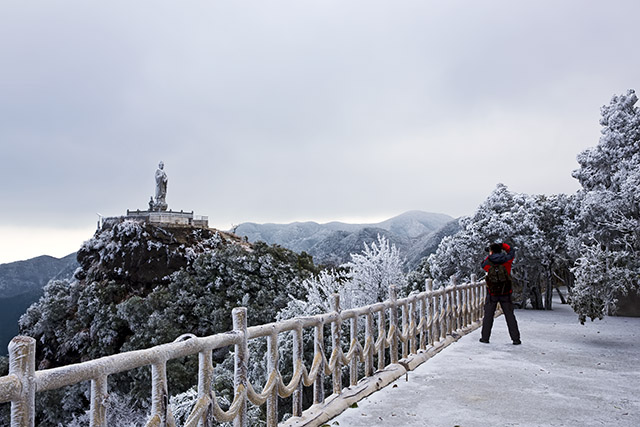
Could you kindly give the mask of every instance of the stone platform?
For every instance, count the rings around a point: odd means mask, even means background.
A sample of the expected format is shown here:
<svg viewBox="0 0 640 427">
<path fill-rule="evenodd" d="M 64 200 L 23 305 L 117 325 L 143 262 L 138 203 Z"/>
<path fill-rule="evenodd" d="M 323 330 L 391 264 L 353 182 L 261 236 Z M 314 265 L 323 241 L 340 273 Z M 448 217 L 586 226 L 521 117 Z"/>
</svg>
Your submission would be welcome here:
<svg viewBox="0 0 640 427">
<path fill-rule="evenodd" d="M 146 211 L 134 210 L 136 211 L 127 210 L 126 219 L 130 219 L 147 222 L 153 224 L 178 225 L 183 225 L 199 227 L 208 227 L 208 217 L 206 216 L 194 215 L 193 211 L 189 212 L 182 211 L 178 212 L 170 210 L 166 211 Z"/>
</svg>

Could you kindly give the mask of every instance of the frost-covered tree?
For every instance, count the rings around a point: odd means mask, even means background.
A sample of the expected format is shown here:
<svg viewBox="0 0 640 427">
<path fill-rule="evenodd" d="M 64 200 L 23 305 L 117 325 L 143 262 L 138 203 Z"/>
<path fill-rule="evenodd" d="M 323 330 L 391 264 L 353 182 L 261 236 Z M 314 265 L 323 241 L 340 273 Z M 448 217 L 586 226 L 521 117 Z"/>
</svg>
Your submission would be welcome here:
<svg viewBox="0 0 640 427">
<path fill-rule="evenodd" d="M 9 362 L 8 357 L 0 356 L 0 377 L 8 375 L 9 369 Z M 10 403 L 5 403 L 0 405 L 0 420 L 9 419 L 10 417 Z"/>
<path fill-rule="evenodd" d="M 146 424 L 148 417 L 146 412 L 138 408 L 134 401 L 133 403 L 130 397 L 121 395 L 117 393 L 109 393 L 106 403 L 107 411 L 107 425 L 111 426 L 126 427 L 138 427 Z M 80 415 L 75 415 L 65 427 L 81 427 L 90 425 L 90 412 L 86 411 Z"/>
<path fill-rule="evenodd" d="M 547 296 L 550 296 L 553 276 L 562 265 L 566 270 L 567 253 L 565 240 L 566 216 L 558 214 L 567 210 L 567 196 L 533 196 L 511 192 L 504 184 L 498 184 L 496 188 L 478 208 L 474 215 L 460 219 L 462 230 L 456 234 L 443 239 L 436 252 L 428 258 L 429 271 L 438 286 L 448 283 L 451 277 L 455 277 L 458 281 L 468 281 L 473 273 L 482 279 L 484 272 L 479 265 L 487 254 L 484 249 L 492 242 L 505 242 L 512 246 L 517 252 L 513 275 L 517 282 L 516 291 L 524 300 L 531 295 L 534 307 L 541 308 L 541 287 L 547 290 Z M 546 306 L 550 309 L 550 297 L 546 302 Z"/>
<path fill-rule="evenodd" d="M 336 293 L 340 295 L 342 302 L 347 296 L 345 284 L 348 279 L 339 270 L 329 269 L 322 270 L 316 275 L 306 279 L 302 283 L 302 287 L 305 291 L 302 299 L 291 296 L 287 307 L 278 313 L 278 320 L 288 319 L 293 317 L 319 314 L 328 312 L 332 310 L 331 303 L 331 296 Z"/>
<path fill-rule="evenodd" d="M 632 89 L 624 95 L 614 96 L 609 104 L 601 108 L 602 135 L 598 145 L 582 152 L 576 157 L 581 167 L 572 173 L 583 187 L 577 196 L 580 203 L 575 233 L 574 246 L 578 259 L 574 273 L 576 277 L 576 284 L 571 300 L 572 306 L 579 316 L 579 320 L 584 323 L 587 318 L 602 318 L 607 311 L 615 311 L 619 298 L 637 289 L 640 276 L 640 195 L 638 191 L 640 187 L 640 110 L 636 105 L 638 98 Z"/>
<path fill-rule="evenodd" d="M 390 243 L 388 239 L 382 235 L 377 235 L 377 242 L 372 242 L 369 246 L 365 241 L 363 253 L 351 254 L 351 261 L 343 265 L 347 270 L 347 277 L 345 302 L 350 306 L 360 306 L 383 301 L 387 299 L 390 285 L 402 285 L 406 282 L 403 270 L 404 261 L 395 245 Z"/>
</svg>

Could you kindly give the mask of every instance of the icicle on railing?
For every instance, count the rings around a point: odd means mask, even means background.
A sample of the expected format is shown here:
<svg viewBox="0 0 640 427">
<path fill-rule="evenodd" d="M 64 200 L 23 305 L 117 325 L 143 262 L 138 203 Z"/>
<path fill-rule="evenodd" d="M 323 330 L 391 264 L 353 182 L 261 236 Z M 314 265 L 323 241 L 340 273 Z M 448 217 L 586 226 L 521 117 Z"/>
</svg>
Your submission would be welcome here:
<svg viewBox="0 0 640 427">
<path fill-rule="evenodd" d="M 206 337 L 196 337 L 190 334 L 179 337 L 175 342 L 141 350 L 118 354 L 64 367 L 35 371 L 35 340 L 23 336 L 15 337 L 9 345 L 10 363 L 9 375 L 0 378 L 0 403 L 11 402 L 11 427 L 33 427 L 35 422 L 35 394 L 86 381 L 91 381 L 90 427 L 107 426 L 108 376 L 149 365 L 152 374 L 151 413 L 147 426 L 176 426 L 170 409 L 166 365 L 169 360 L 197 354 L 199 363 L 197 400 L 184 426 L 189 427 L 209 427 L 212 421 L 233 422 L 235 427 L 246 427 L 248 423 L 247 404 L 266 405 L 267 426 L 278 426 L 278 398 L 292 396 L 292 417 L 284 425 L 319 425 L 331 418 L 331 414 L 358 396 L 364 397 L 428 359 L 462 334 L 478 326 L 482 316 L 482 302 L 486 295 L 485 285 L 472 276 L 471 283 L 458 286 L 453 278 L 448 286 L 434 290 L 432 281 L 427 279 L 425 291 L 398 300 L 395 287 L 390 287 L 388 301 L 342 311 L 339 295 L 331 295 L 332 311 L 325 314 L 248 327 L 246 307 L 232 310 L 233 331 Z M 234 399 L 226 411 L 219 406 L 213 386 L 215 371 L 212 361 L 213 350 L 234 345 Z M 267 338 L 267 381 L 259 394 L 248 380 L 248 341 L 259 338 Z M 293 374 L 286 385 L 278 368 L 278 342 L 281 333 L 293 333 Z M 304 363 L 303 330 L 311 328 L 314 335 L 313 360 L 308 371 Z M 302 399 L 303 387 L 313 386 L 313 407 L 304 411 Z M 349 321 L 349 348 L 345 354 L 341 344 L 342 324 Z M 328 360 L 324 347 L 326 325 L 330 327 L 331 354 Z M 325 399 L 324 376 L 331 376 L 333 394 Z M 350 385 L 343 389 L 342 366 L 348 367 Z M 358 339 L 358 319 L 364 319 L 364 343 Z M 364 363 L 364 376 L 360 379 L 357 370 Z M 348 390 L 358 388 L 359 392 L 346 396 Z M 373 323 L 377 314 L 377 329 Z"/>
</svg>

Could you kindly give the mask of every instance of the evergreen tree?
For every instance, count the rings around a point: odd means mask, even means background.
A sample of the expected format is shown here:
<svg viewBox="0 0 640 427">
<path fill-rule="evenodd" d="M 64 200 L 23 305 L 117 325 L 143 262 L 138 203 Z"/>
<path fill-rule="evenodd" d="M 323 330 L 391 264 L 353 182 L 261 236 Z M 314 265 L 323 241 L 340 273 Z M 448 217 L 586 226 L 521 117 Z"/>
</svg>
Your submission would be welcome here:
<svg viewBox="0 0 640 427">
<path fill-rule="evenodd" d="M 640 186 L 640 111 L 636 105 L 638 98 L 633 90 L 629 90 L 625 95 L 613 96 L 609 105 L 602 106 L 600 123 L 603 127 L 599 144 L 580 153 L 577 158 L 581 167 L 572 174 L 584 188 L 578 193 L 579 207 L 573 249 L 578 258 L 575 269 L 576 284 L 571 300 L 572 305 L 582 323 L 588 318 L 602 318 L 608 311 L 615 311 L 619 298 L 637 289 L 640 276 L 640 262 L 638 255 L 640 248 L 640 196 L 638 190 Z"/>
<path fill-rule="evenodd" d="M 485 248 L 492 242 L 505 242 L 516 250 L 516 260 L 512 273 L 516 281 L 516 297 L 524 303 L 530 297 L 535 308 L 551 307 L 551 294 L 555 277 L 560 277 L 558 270 L 566 271 L 570 262 L 565 238 L 570 202 L 568 196 L 533 196 L 511 192 L 504 184 L 498 184 L 496 188 L 478 208 L 474 215 L 460 219 L 462 230 L 454 235 L 443 239 L 436 252 L 429 257 L 429 270 L 437 286 L 446 285 L 453 276 L 459 281 L 468 281 L 473 273 L 480 279 L 484 277 L 484 272 L 481 268 L 481 262 L 487 255 Z M 542 291 L 546 292 L 547 299 L 542 303 Z"/>
</svg>

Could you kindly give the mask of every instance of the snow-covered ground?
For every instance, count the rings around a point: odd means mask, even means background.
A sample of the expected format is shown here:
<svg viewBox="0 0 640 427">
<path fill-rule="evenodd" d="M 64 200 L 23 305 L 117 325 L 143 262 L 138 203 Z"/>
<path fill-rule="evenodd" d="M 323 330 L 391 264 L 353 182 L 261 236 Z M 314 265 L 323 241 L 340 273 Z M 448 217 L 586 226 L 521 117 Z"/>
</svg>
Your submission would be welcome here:
<svg viewBox="0 0 640 427">
<path fill-rule="evenodd" d="M 373 426 L 446 426 L 450 427 L 501 426 L 640 426 L 640 318 L 607 317 L 603 320 L 580 325 L 570 307 L 555 301 L 553 311 L 516 310 L 523 344 L 515 347 L 510 341 L 503 316 L 496 319 L 490 345 L 479 343 L 480 329 L 476 330 L 453 344 L 409 374 L 407 382 L 404 377 L 370 396 L 328 423 L 342 427 Z"/>
</svg>

